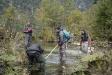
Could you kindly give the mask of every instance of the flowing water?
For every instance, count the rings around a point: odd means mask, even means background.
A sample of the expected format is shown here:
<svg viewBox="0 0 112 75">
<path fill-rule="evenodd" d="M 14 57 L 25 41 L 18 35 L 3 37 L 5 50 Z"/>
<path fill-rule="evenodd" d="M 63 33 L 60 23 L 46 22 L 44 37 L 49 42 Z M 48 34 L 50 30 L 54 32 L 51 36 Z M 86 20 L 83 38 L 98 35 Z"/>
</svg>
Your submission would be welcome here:
<svg viewBox="0 0 112 75">
<path fill-rule="evenodd" d="M 65 56 L 65 60 L 66 66 L 65 67 L 66 75 L 69 75 L 74 72 L 74 67 L 73 67 L 75 63 L 79 61 L 78 57 L 82 55 L 83 53 L 78 49 L 80 48 L 77 48 L 73 49 L 68 49 L 65 51 L 66 55 Z M 58 71 L 60 62 L 59 61 L 59 53 L 55 53 L 51 55 L 51 57 L 50 55 L 46 61 L 46 71 L 47 75 L 59 75 L 57 73 Z M 46 53 L 46 55 L 47 55 L 47 54 Z"/>
</svg>

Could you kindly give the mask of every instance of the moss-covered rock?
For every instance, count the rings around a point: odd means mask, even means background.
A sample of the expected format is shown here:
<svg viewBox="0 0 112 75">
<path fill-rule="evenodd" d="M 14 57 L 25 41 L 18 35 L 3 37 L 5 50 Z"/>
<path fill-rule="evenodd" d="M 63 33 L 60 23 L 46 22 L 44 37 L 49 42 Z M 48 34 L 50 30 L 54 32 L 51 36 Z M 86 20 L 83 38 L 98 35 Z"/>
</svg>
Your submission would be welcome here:
<svg viewBox="0 0 112 75">
<path fill-rule="evenodd" d="M 87 55 L 82 57 L 80 62 L 82 62 L 78 64 L 77 67 L 73 67 L 75 68 L 75 72 L 71 75 L 111 75 L 112 71 L 112 51 L 106 51 L 105 53 L 99 52 L 95 53 L 92 55 Z"/>
<path fill-rule="evenodd" d="M 91 74 L 88 69 L 89 66 L 88 63 L 101 58 L 103 57 L 103 54 L 99 52 L 100 53 L 95 53 L 92 55 L 86 55 L 81 58 L 80 62 L 78 62 L 78 64 L 74 67 L 75 73 L 74 71 L 73 75 L 91 75 Z"/>
</svg>

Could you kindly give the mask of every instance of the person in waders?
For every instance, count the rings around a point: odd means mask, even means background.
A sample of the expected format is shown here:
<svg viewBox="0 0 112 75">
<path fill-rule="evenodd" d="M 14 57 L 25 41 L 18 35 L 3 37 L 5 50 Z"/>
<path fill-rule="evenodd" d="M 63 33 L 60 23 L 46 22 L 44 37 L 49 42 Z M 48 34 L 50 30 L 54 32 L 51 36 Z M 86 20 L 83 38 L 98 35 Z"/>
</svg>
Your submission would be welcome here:
<svg viewBox="0 0 112 75">
<path fill-rule="evenodd" d="M 34 43 L 34 41 L 32 41 L 32 32 L 33 32 L 31 27 L 29 24 L 26 29 L 25 27 L 24 34 L 25 32 L 25 43 L 26 53 L 28 57 L 29 64 L 29 68 L 27 69 L 31 69 L 30 72 L 32 70 L 31 67 L 32 66 L 38 63 L 40 65 L 38 68 L 37 65 L 36 66 L 37 70 L 42 71 L 44 72 L 45 70 L 45 60 L 42 54 L 43 54 L 44 50 L 42 48 L 38 43 Z"/>
<path fill-rule="evenodd" d="M 89 40 L 89 36 L 87 32 L 84 30 L 82 30 L 81 33 L 81 39 L 80 43 L 81 49 L 84 53 L 88 53 Z"/>
<path fill-rule="evenodd" d="M 59 49 L 60 57 L 60 66 L 61 66 L 60 70 L 59 75 L 65 75 L 66 71 L 65 73 L 65 65 L 66 61 L 65 63 L 66 56 L 65 49 L 66 49 L 65 45 L 68 41 L 70 38 L 69 32 L 68 32 L 64 29 L 62 28 L 64 27 L 58 27 L 57 30 L 57 36 Z"/>
</svg>

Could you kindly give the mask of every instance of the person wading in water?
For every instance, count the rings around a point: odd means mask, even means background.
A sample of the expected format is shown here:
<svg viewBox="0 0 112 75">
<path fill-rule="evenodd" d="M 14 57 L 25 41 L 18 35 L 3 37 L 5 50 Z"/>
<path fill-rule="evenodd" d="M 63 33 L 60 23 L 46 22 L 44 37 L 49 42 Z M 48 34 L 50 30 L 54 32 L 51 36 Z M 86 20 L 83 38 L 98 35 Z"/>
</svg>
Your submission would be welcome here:
<svg viewBox="0 0 112 75">
<path fill-rule="evenodd" d="M 88 33 L 84 30 L 82 30 L 81 33 L 81 39 L 80 43 L 81 49 L 83 52 L 88 53 L 88 47 L 90 44 L 90 38 Z"/>
<path fill-rule="evenodd" d="M 24 30 L 23 32 L 25 33 L 25 43 L 26 53 L 28 57 L 29 63 L 29 65 L 32 65 L 38 63 L 40 64 L 39 70 L 44 71 L 45 69 L 44 70 L 45 66 L 45 61 L 43 55 L 42 55 L 44 51 L 41 46 L 37 43 L 32 43 L 35 41 L 32 41 L 32 31 L 33 33 L 32 28 L 29 22 L 28 25 Z"/>
<path fill-rule="evenodd" d="M 66 57 L 64 56 L 66 56 L 65 49 L 66 49 L 65 44 L 69 41 L 70 37 L 69 32 L 68 32 L 64 29 L 62 28 L 64 27 L 59 26 L 61 27 L 57 27 L 57 36 L 59 49 L 60 57 L 60 66 L 61 66 L 59 71 L 59 75 L 65 75 L 65 71 L 66 67 L 65 66 L 66 62 L 65 61 Z"/>
</svg>

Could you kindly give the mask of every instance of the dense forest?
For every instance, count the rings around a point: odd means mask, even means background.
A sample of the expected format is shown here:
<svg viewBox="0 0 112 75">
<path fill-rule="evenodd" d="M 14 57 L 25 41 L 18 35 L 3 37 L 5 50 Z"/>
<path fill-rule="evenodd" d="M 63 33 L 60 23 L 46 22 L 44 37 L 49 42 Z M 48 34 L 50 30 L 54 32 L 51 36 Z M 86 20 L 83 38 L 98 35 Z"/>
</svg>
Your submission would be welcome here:
<svg viewBox="0 0 112 75">
<path fill-rule="evenodd" d="M 2 23 L 7 23 L 5 22 L 4 22 L 4 18 L 12 16 L 13 21 L 14 20 L 16 19 L 17 20 L 13 22 L 17 23 L 12 26 L 15 28 L 17 28 L 17 30 L 22 30 L 22 29 L 28 20 L 31 19 L 33 24 L 31 24 L 36 26 L 37 29 L 38 27 L 39 31 L 41 26 L 42 27 L 44 27 L 40 32 L 44 31 L 43 30 L 43 29 L 46 30 L 46 31 L 50 29 L 51 30 L 47 32 L 52 34 L 52 28 L 56 26 L 60 24 L 68 26 L 69 29 L 72 28 L 71 26 L 72 24 L 74 29 L 75 28 L 76 28 L 76 32 L 78 28 L 80 23 L 81 23 L 83 15 L 82 17 L 82 15 L 83 11 L 82 13 L 80 10 L 84 10 L 90 8 L 91 6 L 94 2 L 93 0 L 83 0 L 85 1 L 77 0 L 76 1 L 74 0 L 68 1 L 64 0 L 54 1 L 56 0 L 52 1 L 48 1 L 34 0 L 32 1 L 28 0 L 24 1 L 26 0 L 1 0 L 1 6 L 0 4 L 1 12 L 2 15 L 1 18 Z M 50 38 L 51 40 L 55 37 L 53 36 L 49 36 L 45 38 L 48 39 Z M 74 24 L 78 24 L 76 26 L 78 27 L 74 27 L 73 23 Z M 66 20 L 68 19 L 72 19 L 70 21 Z M 49 7 L 52 6 L 52 7 L 50 10 Z M 76 16 L 76 20 L 74 19 Z M 74 30 L 73 34 L 75 32 Z M 43 36 L 41 35 L 40 35 L 41 37 Z M 54 25 L 55 25 L 55 26 L 51 26 Z M 45 34 L 44 32 L 43 35 Z M 1 24 L 3 25 L 5 24 Z M 4 17 L 5 16 L 7 17 Z"/>
<path fill-rule="evenodd" d="M 33 36 L 32 41 L 40 43 L 45 50 L 45 54 L 49 53 L 54 46 L 57 42 L 56 32 L 56 28 L 59 26 L 63 26 L 68 31 L 72 34 L 72 39 L 73 39 L 70 44 L 70 47 L 77 47 L 72 44 L 75 42 L 80 42 L 80 31 L 82 30 L 86 30 L 90 36 L 93 41 L 94 39 L 94 46 L 95 50 L 91 55 L 89 54 L 78 58 L 80 61 L 77 66 L 74 62 L 74 69 L 71 74 L 72 75 L 112 75 L 112 49 L 111 51 L 112 45 L 112 0 L 0 0 L 0 74 L 5 75 L 28 75 L 28 72 L 26 72 L 26 67 L 22 66 L 28 63 L 27 54 L 26 56 L 24 45 L 24 35 L 23 31 L 26 26 L 27 28 L 27 24 L 30 22 L 31 25 L 33 30 Z M 56 75 L 54 74 L 45 74 L 48 75 Z M 71 75 L 69 74 L 64 74 L 67 75 Z M 55 52 L 53 53 L 57 53 L 59 52 Z M 5 66 L 1 66 L 2 64 Z"/>
</svg>

